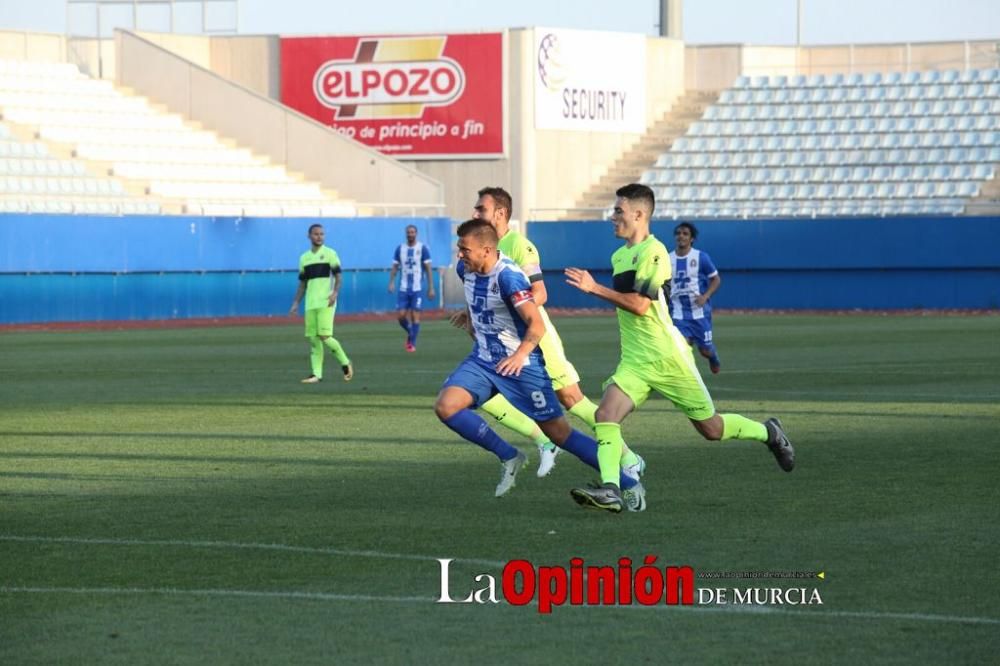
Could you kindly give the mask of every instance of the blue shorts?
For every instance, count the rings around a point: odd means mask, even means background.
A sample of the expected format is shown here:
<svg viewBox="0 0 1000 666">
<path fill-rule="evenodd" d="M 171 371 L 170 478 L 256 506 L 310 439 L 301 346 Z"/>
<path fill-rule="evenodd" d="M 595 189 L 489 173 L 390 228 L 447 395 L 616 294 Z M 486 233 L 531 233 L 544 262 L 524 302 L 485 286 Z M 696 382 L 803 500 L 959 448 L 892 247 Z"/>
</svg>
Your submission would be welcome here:
<svg viewBox="0 0 1000 666">
<path fill-rule="evenodd" d="M 699 348 L 705 348 L 709 347 L 713 344 L 712 333 L 712 323 L 710 315 L 700 319 L 689 320 L 683 319 L 674 319 L 673 323 L 687 341 L 695 343 Z"/>
<path fill-rule="evenodd" d="M 455 386 L 466 390 L 472 395 L 475 401 L 474 407 L 478 407 L 498 393 L 502 394 L 515 408 L 537 422 L 543 422 L 562 416 L 563 411 L 552 387 L 552 382 L 545 368 L 541 366 L 530 366 L 522 368 L 520 375 L 505 377 L 498 374 L 492 365 L 470 354 L 445 380 L 443 387 Z"/>
<path fill-rule="evenodd" d="M 406 310 L 421 311 L 422 307 L 422 291 L 401 291 L 398 292 L 397 301 L 397 310 Z"/>
</svg>

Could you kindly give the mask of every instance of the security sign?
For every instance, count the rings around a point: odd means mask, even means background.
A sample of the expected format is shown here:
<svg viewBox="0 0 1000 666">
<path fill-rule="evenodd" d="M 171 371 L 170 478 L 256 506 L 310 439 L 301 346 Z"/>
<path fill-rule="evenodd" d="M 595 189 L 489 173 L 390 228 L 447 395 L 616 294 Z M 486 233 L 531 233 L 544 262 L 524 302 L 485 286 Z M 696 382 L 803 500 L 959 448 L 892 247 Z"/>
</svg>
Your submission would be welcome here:
<svg viewBox="0 0 1000 666">
<path fill-rule="evenodd" d="M 282 102 L 356 140 L 399 158 L 424 159 L 444 157 L 499 157 L 504 153 L 503 120 L 503 33 L 453 35 L 282 38 L 281 42 Z"/>
</svg>

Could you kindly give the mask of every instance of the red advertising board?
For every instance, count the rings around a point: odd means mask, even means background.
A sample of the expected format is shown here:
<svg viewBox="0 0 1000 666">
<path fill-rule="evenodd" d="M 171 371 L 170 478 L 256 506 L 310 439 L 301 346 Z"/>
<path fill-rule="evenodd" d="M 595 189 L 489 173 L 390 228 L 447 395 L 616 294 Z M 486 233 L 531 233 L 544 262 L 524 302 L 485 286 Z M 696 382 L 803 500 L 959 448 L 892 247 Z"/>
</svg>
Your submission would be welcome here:
<svg viewBox="0 0 1000 666">
<path fill-rule="evenodd" d="M 504 153 L 503 82 L 503 33 L 482 34 L 281 38 L 281 102 L 381 152 L 405 159 L 497 157 Z"/>
</svg>

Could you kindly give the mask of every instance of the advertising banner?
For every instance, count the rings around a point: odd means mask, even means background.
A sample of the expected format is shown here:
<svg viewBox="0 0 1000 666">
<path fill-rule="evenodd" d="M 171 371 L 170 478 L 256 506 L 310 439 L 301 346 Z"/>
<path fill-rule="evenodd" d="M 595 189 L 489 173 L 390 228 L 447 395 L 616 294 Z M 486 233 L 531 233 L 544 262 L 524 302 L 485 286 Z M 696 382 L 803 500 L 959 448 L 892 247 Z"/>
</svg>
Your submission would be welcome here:
<svg viewBox="0 0 1000 666">
<path fill-rule="evenodd" d="M 348 136 L 389 155 L 402 159 L 499 157 L 504 154 L 503 53 L 503 33 L 439 35 L 323 37 L 281 38 L 281 102 Z"/>
<path fill-rule="evenodd" d="M 585 131 L 639 133 L 646 131 L 646 39 L 644 35 L 593 31 L 535 28 L 535 128 Z"/>
</svg>

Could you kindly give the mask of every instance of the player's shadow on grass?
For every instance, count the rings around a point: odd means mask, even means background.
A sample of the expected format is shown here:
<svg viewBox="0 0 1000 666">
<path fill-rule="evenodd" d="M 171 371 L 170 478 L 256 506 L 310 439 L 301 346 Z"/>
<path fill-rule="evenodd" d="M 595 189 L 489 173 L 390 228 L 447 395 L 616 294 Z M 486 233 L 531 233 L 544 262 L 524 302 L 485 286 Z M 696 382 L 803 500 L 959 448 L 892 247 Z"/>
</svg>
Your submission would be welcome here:
<svg viewBox="0 0 1000 666">
<path fill-rule="evenodd" d="M 239 442 L 257 441 L 291 443 L 297 442 L 308 443 L 351 443 L 374 444 L 404 444 L 404 438 L 366 436 L 353 434 L 341 436 L 333 435 L 285 435 L 242 433 L 201 433 L 133 432 L 76 432 L 42 431 L 40 432 L 0 432 L 0 437 L 25 438 L 107 438 L 119 440 L 140 439 L 213 440 L 221 440 Z M 405 444 L 441 444 L 445 438 L 422 438 L 405 435 Z M 38 455 L 57 457 L 64 454 L 55 453 L 51 454 L 46 453 Z M 9 455 L 0 451 L 0 457 Z"/>
<path fill-rule="evenodd" d="M 284 457 L 277 451 L 273 457 L 239 456 L 203 456 L 160 454 L 82 453 L 56 453 L 25 451 L 0 452 L 0 459 L 64 460 L 85 461 L 90 460 L 116 462 L 163 462 L 225 464 L 256 464 L 272 466 L 299 465 L 309 467 L 349 468 L 384 464 L 403 465 L 415 464 L 411 461 L 376 461 L 368 459 L 356 459 L 346 460 L 342 458 L 326 460 L 311 458 L 292 458 Z M 20 472 L 0 472 L 0 477 L 7 475 L 18 476 Z M 94 478 L 110 478 L 102 475 Z M 191 477 L 199 480 L 203 477 Z"/>
<path fill-rule="evenodd" d="M 309 401 L 282 402 L 278 401 L 250 401 L 232 400 L 228 401 L 210 400 L 188 401 L 162 401 L 156 404 L 163 407 L 188 407 L 203 408 L 207 407 L 264 408 L 295 408 L 313 411 L 319 404 L 325 404 L 329 400 L 335 400 L 339 403 L 350 403 L 351 407 L 360 408 L 365 407 L 381 411 L 401 411 L 426 410 L 432 412 L 436 394 L 436 388 L 435 393 L 424 396 L 417 401 L 401 403 L 398 396 L 392 395 L 393 403 L 374 403 L 380 396 L 392 394 L 367 394 L 362 397 L 364 401 L 358 400 L 359 396 L 334 395 L 324 396 L 311 396 Z M 148 407 L 152 403 L 135 401 L 130 402 L 115 401 L 99 404 L 117 406 Z"/>
</svg>

